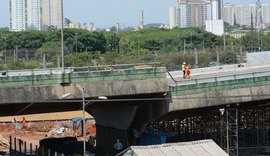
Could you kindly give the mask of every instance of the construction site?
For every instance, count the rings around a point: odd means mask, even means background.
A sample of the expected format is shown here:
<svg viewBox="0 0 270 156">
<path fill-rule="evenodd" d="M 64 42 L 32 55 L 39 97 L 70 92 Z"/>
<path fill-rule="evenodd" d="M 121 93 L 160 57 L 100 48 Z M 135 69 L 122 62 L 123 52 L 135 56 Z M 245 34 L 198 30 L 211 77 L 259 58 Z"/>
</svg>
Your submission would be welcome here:
<svg viewBox="0 0 270 156">
<path fill-rule="evenodd" d="M 270 107 L 267 105 L 261 105 L 258 104 L 254 105 L 242 105 L 226 106 L 223 108 L 206 108 L 195 110 L 189 110 L 180 112 L 176 112 L 167 116 L 156 122 L 152 123 L 156 133 L 157 133 L 161 130 L 165 129 L 167 133 L 167 143 L 182 142 L 206 139 L 212 139 L 225 151 L 231 155 L 270 155 L 270 148 L 269 144 L 270 128 Z"/>
<path fill-rule="evenodd" d="M 34 155 L 40 146 L 40 141 L 45 139 L 52 138 L 71 138 L 73 137 L 80 141 L 83 139 L 82 134 L 82 128 L 81 123 L 74 129 L 74 122 L 68 117 L 73 117 L 79 115 L 80 112 L 67 112 L 65 113 L 54 113 L 34 115 L 26 115 L 25 118 L 28 119 L 27 126 L 26 128 L 23 128 L 20 122 L 15 123 L 12 117 L 4 117 L 0 118 L 0 155 L 10 154 L 10 149 L 21 151 L 21 153 L 29 153 L 30 149 L 34 153 L 30 152 Z M 90 136 L 96 136 L 96 131 L 95 124 L 92 117 L 89 115 L 87 115 L 86 133 L 87 139 Z M 14 145 L 14 140 L 18 140 L 16 144 L 21 144 L 18 142 L 23 142 L 21 146 L 17 146 L 17 150 Z M 16 116 L 15 119 L 21 119 L 23 116 Z M 46 118 L 43 116 L 47 116 Z"/>
</svg>

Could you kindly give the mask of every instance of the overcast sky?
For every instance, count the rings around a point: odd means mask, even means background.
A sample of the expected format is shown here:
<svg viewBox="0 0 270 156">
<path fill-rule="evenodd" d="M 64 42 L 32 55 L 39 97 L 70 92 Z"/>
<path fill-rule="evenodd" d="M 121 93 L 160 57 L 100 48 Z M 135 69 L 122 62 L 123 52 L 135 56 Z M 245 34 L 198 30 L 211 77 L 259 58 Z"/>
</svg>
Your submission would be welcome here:
<svg viewBox="0 0 270 156">
<path fill-rule="evenodd" d="M 71 21 L 84 23 L 85 22 L 89 23 L 93 22 L 97 27 L 102 28 L 110 27 L 120 22 L 121 27 L 126 27 L 130 26 L 137 27 L 139 24 L 139 15 L 141 10 L 144 10 L 145 24 L 158 22 L 165 23 L 169 23 L 169 7 L 176 6 L 176 0 L 64 0 L 64 13 L 65 17 L 70 19 Z M 8 18 L 9 18 L 8 5 L 8 0 L 0 0 L 0 27 L 8 27 L 9 23 Z M 254 4 L 257 0 L 224 0 L 224 3 L 243 4 Z M 269 5 L 270 0 L 261 0 L 262 3 L 268 3 Z"/>
</svg>

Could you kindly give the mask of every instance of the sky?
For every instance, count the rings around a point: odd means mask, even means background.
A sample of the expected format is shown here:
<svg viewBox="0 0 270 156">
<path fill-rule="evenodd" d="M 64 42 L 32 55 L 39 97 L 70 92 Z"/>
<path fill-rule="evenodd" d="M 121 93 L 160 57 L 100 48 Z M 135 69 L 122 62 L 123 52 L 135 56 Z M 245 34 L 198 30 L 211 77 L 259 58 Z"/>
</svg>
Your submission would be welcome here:
<svg viewBox="0 0 270 156">
<path fill-rule="evenodd" d="M 138 27 L 139 23 L 139 19 L 141 10 L 145 11 L 144 12 L 144 18 L 145 24 L 154 23 L 162 23 L 166 24 L 169 23 L 169 7 L 176 7 L 176 0 L 64 0 L 64 16 L 74 22 L 88 23 L 92 22 L 99 28 L 108 28 L 117 24 L 115 23 L 119 23 L 122 28 L 129 27 Z M 9 17 L 8 4 L 9 0 L 0 0 L 0 27 L 8 27 L 9 23 Z M 224 3 L 243 4 L 255 4 L 256 0 L 224 0 Z M 262 3 L 268 3 L 269 5 L 270 0 L 261 0 Z"/>
</svg>

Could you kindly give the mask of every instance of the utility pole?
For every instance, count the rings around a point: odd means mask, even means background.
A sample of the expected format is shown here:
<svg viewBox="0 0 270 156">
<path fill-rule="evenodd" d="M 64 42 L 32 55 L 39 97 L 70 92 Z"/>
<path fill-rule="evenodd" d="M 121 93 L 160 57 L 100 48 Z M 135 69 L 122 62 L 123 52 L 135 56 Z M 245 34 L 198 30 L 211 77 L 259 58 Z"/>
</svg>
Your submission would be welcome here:
<svg viewBox="0 0 270 156">
<path fill-rule="evenodd" d="M 251 12 L 251 29 L 250 42 L 250 52 L 253 52 L 254 36 L 254 30 L 253 19 L 253 15 Z"/>
<path fill-rule="evenodd" d="M 226 47 L 226 40 L 225 31 L 223 36 L 224 46 L 224 50 L 223 48 L 224 52 L 224 56 L 225 56 L 224 60 L 224 64 L 227 64 L 227 60 Z"/>
<path fill-rule="evenodd" d="M 6 36 L 4 37 L 5 41 L 5 63 L 6 61 L 7 56 L 7 52 L 6 45 L 7 45 L 6 41 L 7 37 Z"/>
<path fill-rule="evenodd" d="M 65 73 L 64 64 L 64 31 L 63 33 L 64 29 L 64 17 L 63 4 L 63 0 L 61 0 L 61 51 L 62 65 L 62 73 L 64 74 Z"/>
<path fill-rule="evenodd" d="M 184 53 L 186 53 L 186 40 L 184 38 Z"/>
<path fill-rule="evenodd" d="M 198 68 L 198 52 L 196 48 L 194 48 L 195 52 L 195 68 Z"/>
</svg>

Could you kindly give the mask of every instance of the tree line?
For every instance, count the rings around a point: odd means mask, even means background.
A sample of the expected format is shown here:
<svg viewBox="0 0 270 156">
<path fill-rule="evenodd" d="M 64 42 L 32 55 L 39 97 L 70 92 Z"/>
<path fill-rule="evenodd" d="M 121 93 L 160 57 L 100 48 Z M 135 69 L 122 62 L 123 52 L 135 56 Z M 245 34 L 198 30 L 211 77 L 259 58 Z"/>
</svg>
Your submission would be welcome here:
<svg viewBox="0 0 270 156">
<path fill-rule="evenodd" d="M 199 28 L 167 29 L 150 28 L 145 30 L 118 32 L 92 32 L 81 29 L 64 29 L 64 39 L 65 65 L 70 67 L 117 64 L 124 63 L 137 63 L 160 62 L 172 69 L 177 69 L 183 61 L 187 62 L 192 65 L 203 66 L 209 65 L 209 62 L 214 62 L 219 58 L 221 64 L 239 63 L 239 56 L 246 52 L 261 50 L 270 50 L 270 33 L 260 32 L 246 32 L 241 38 L 235 38 L 230 35 L 221 36 L 217 36 L 204 30 Z M 31 31 L 11 32 L 7 30 L 0 30 L 0 41 L 1 59 L 0 70 L 9 69 L 42 68 L 42 61 L 47 61 L 47 67 L 55 67 L 59 66 L 59 57 L 61 54 L 61 34 L 60 30 L 52 29 L 48 31 Z"/>
</svg>

